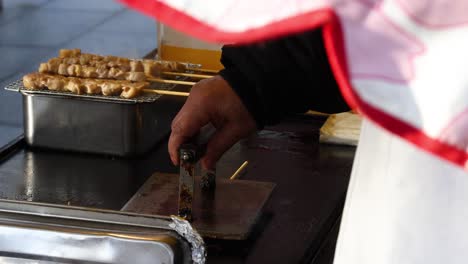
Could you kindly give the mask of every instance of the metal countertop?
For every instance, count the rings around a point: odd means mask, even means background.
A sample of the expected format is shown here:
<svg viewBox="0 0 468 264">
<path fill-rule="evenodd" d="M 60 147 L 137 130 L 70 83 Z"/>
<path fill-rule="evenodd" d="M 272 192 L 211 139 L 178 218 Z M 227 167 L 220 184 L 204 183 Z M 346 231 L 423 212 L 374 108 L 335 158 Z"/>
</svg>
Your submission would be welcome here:
<svg viewBox="0 0 468 264">
<path fill-rule="evenodd" d="M 251 237 L 246 241 L 240 242 L 208 240 L 209 263 L 311 263 L 314 259 L 323 263 L 330 263 L 330 249 L 324 253 L 323 247 L 334 243 L 337 219 L 340 217 L 355 151 L 354 147 L 318 144 L 318 130 L 323 121 L 320 117 L 300 116 L 288 120 L 277 126 L 269 127 L 253 136 L 236 144 L 222 159 L 218 164 L 218 176 L 229 177 L 246 159 L 250 162 L 240 179 L 275 182 L 277 186 L 265 209 L 264 214 Z M 171 165 L 167 152 L 167 139 L 162 142 L 148 155 L 138 159 L 124 159 L 105 156 L 69 153 L 40 149 L 29 149 L 21 139 L 0 155 L 0 198 L 60 204 L 66 204 L 116 210 L 120 209 L 154 171 L 177 173 L 178 168 Z"/>
</svg>

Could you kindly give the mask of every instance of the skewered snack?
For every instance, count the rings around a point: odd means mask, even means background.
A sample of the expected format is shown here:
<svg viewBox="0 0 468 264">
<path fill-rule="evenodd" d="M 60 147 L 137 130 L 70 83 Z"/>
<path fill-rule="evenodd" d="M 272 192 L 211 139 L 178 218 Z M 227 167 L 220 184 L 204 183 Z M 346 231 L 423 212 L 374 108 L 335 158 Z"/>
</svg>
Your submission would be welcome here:
<svg viewBox="0 0 468 264">
<path fill-rule="evenodd" d="M 54 58 L 50 59 L 45 63 L 41 63 L 39 69 L 43 71 L 48 71 L 57 72 L 59 65 L 66 65 L 67 67 L 70 65 L 76 65 L 99 68 L 104 68 L 108 69 L 115 68 L 127 72 L 143 72 L 144 68 L 141 61 L 125 61 L 122 59 L 115 61 L 98 60 L 94 60 L 86 55 L 87 54 L 83 54 L 78 57 L 62 58 Z"/>
<path fill-rule="evenodd" d="M 66 64 L 62 63 L 57 65 L 49 62 L 45 63 L 41 63 L 37 71 L 41 73 L 52 74 L 58 74 L 63 76 L 78 77 L 91 78 L 108 79 L 121 80 L 134 81 L 138 82 L 147 80 L 144 72 L 140 72 L 126 71 L 119 67 L 111 67 L 109 68 L 104 65 L 100 64 L 96 64 L 96 66 L 91 66 L 76 64 Z M 134 65 L 135 68 L 139 66 Z"/>
<path fill-rule="evenodd" d="M 133 98 L 141 94 L 142 90 L 148 87 L 149 83 L 145 82 L 132 82 L 124 80 L 111 80 L 91 79 L 87 79 L 72 77 L 66 77 L 58 75 L 54 75 L 41 73 L 31 73 L 23 76 L 23 84 L 26 89 L 46 89 L 60 91 L 66 91 L 78 94 L 92 94 L 115 95 L 119 95 L 124 98 Z"/>
<path fill-rule="evenodd" d="M 171 61 L 155 60 L 150 60 L 146 59 L 141 61 L 144 67 L 145 72 L 154 77 L 160 76 L 160 73 L 165 71 L 172 72 L 182 72 L 186 70 L 187 70 L 187 68 L 185 64 L 178 62 Z"/>
<path fill-rule="evenodd" d="M 150 84 L 146 81 L 188 85 L 193 85 L 193 82 L 186 82 L 178 80 L 167 80 L 157 77 L 163 74 L 168 74 L 168 71 L 183 71 L 189 68 L 189 64 L 169 61 L 147 60 L 138 60 L 112 56 L 104 56 L 85 53 L 81 53 L 80 49 L 64 49 L 59 52 L 59 57 L 49 59 L 48 61 L 40 64 L 38 68 L 38 72 L 29 74 L 23 77 L 23 84 L 28 89 L 45 89 L 59 91 L 70 92 L 76 94 L 99 94 L 107 96 L 120 96 L 126 98 L 134 98 L 143 92 Z M 169 93 L 165 91 L 158 91 L 164 94 Z M 148 92 L 156 92 L 152 90 L 145 90 Z"/>
<path fill-rule="evenodd" d="M 48 63 L 53 65 L 53 68 L 60 64 L 76 64 L 97 67 L 118 68 L 126 72 L 145 72 L 149 76 L 156 77 L 160 76 L 160 73 L 164 71 L 183 71 L 187 70 L 187 65 L 183 63 L 171 61 L 153 60 L 138 60 L 112 56 L 104 56 L 93 54 L 83 53 L 78 49 L 68 50 L 63 48 L 59 53 L 59 58 L 54 58 L 48 61 Z"/>
</svg>

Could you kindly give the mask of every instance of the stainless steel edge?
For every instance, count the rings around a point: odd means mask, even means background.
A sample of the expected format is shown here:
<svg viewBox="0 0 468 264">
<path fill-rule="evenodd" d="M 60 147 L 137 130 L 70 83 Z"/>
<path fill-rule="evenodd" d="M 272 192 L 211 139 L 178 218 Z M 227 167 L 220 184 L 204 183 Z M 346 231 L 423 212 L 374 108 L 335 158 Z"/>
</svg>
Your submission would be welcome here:
<svg viewBox="0 0 468 264">
<path fill-rule="evenodd" d="M 0 199 L 0 212 L 6 212 L 24 215 L 33 215 L 43 217 L 57 217 L 65 219 L 107 223 L 118 224 L 142 227 L 158 228 L 168 230 L 173 230 L 168 226 L 171 222 L 170 217 L 164 216 L 153 216 L 120 212 L 109 210 L 89 208 L 73 206 L 68 206 L 56 205 L 32 202 L 17 201 Z"/>
<path fill-rule="evenodd" d="M 168 217 L 146 216 L 105 210 L 63 206 L 26 202 L 0 200 L 0 263 L 10 262 L 11 258 L 17 261 L 12 263 L 36 263 L 40 261 L 52 261 L 49 263 L 145 263 L 165 264 L 172 263 L 188 264 L 192 262 L 192 252 L 190 243 L 183 237 L 179 235 L 169 226 L 172 222 Z"/>
</svg>

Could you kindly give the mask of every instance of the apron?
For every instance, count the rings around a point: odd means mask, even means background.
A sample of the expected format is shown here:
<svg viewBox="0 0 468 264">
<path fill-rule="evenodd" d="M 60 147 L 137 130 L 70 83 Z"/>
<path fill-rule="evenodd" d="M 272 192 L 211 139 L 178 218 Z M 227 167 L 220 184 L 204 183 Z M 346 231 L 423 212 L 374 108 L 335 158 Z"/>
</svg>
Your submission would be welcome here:
<svg viewBox="0 0 468 264">
<path fill-rule="evenodd" d="M 362 126 L 360 138 L 354 162 L 343 214 L 338 241 L 335 253 L 335 264 L 415 264 L 468 263 L 468 178 L 464 170 L 460 167 L 446 162 L 441 159 L 422 150 L 364 119 Z"/>
</svg>

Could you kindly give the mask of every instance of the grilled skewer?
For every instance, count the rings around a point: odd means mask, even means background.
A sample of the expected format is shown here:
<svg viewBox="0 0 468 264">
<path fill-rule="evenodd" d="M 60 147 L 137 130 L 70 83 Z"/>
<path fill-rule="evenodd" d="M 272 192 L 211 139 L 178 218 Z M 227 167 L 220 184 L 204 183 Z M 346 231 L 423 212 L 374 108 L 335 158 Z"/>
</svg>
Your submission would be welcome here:
<svg viewBox="0 0 468 264">
<path fill-rule="evenodd" d="M 70 50 L 64 49 L 59 51 L 59 58 L 55 58 L 48 61 L 50 63 L 78 64 L 82 65 L 95 66 L 95 65 L 120 68 L 125 71 L 129 71 L 144 72 L 151 76 L 160 76 L 160 72 L 181 72 L 192 69 L 192 65 L 188 63 L 177 62 L 173 61 L 156 60 L 144 59 L 143 60 L 137 59 L 131 59 L 113 56 L 104 56 L 93 54 L 83 53 L 78 49 Z"/>
<path fill-rule="evenodd" d="M 123 66 L 107 67 L 104 63 L 96 64 L 92 66 L 77 64 L 66 64 L 59 60 L 53 60 L 53 59 L 46 63 L 41 63 L 37 72 L 48 74 L 56 74 L 64 76 L 75 77 L 106 79 L 123 80 L 139 82 L 144 81 L 152 81 L 156 82 L 189 85 L 194 85 L 196 82 L 192 82 L 173 80 L 167 80 L 155 77 L 152 77 L 154 72 L 151 65 L 134 63 L 131 63 L 129 67 L 130 71 L 126 71 L 124 70 Z M 197 75 L 182 73 L 173 73 L 165 72 L 165 74 L 187 76 L 193 77 L 196 76 L 204 78 L 208 78 L 211 76 L 205 75 Z M 131 71 L 133 69 L 139 69 L 141 65 L 141 69 L 148 69 L 143 72 Z"/>
<path fill-rule="evenodd" d="M 153 81 L 155 82 L 166 83 L 188 85 L 194 85 L 195 82 L 182 81 L 174 80 L 169 80 L 153 77 L 149 77 L 143 72 L 126 72 L 116 67 L 112 67 L 108 69 L 104 67 L 97 68 L 93 66 L 85 66 L 77 64 L 60 64 L 57 66 L 48 62 L 49 63 L 41 63 L 38 70 L 39 73 L 50 74 L 57 74 L 62 76 L 91 78 L 106 79 L 123 80 L 139 82 L 144 81 Z"/>
<path fill-rule="evenodd" d="M 144 92 L 183 96 L 188 96 L 188 93 L 148 89 L 150 82 L 154 82 L 187 85 L 194 85 L 195 82 L 176 80 L 172 80 L 159 78 L 160 75 L 181 76 L 196 78 L 209 78 L 212 76 L 205 74 L 183 73 L 172 72 L 178 70 L 197 69 L 193 64 L 168 61 L 150 60 L 138 60 L 112 56 L 104 56 L 85 53 L 81 53 L 81 49 L 64 49 L 59 51 L 59 56 L 39 65 L 38 73 L 29 74 L 23 77 L 24 86 L 29 89 L 45 89 L 71 92 L 77 94 L 90 94 L 119 95 L 125 98 L 132 98 Z"/>
<path fill-rule="evenodd" d="M 39 73 L 31 73 L 23 77 L 23 85 L 28 89 L 45 89 L 71 92 L 77 94 L 91 94 L 114 95 L 118 95 L 124 98 L 134 98 L 144 92 L 156 93 L 161 94 L 183 96 L 188 96 L 189 93 L 159 90 L 148 89 L 150 83 L 146 82 L 132 82 L 121 80 L 84 79 L 82 78 L 68 77 Z"/>
<path fill-rule="evenodd" d="M 66 64 L 62 63 L 55 65 L 49 62 L 47 63 L 41 63 L 38 70 L 39 73 L 52 74 L 57 74 L 62 76 L 77 77 L 91 78 L 104 79 L 123 80 L 139 82 L 146 80 L 146 76 L 144 72 L 139 72 L 125 71 L 120 68 L 116 67 L 112 67 L 108 68 L 102 65 L 91 66 L 76 64 Z"/>
<path fill-rule="evenodd" d="M 176 80 L 167 80 L 159 78 L 161 75 L 180 76 L 202 79 L 212 77 L 211 75 L 176 72 L 196 68 L 191 68 L 191 64 L 170 61 L 154 60 L 138 60 L 112 56 L 105 56 L 83 53 L 78 49 L 69 50 L 64 49 L 59 51 L 59 58 L 53 58 L 44 63 L 41 63 L 38 70 L 40 73 L 57 74 L 64 76 L 76 77 L 108 79 L 134 81 L 138 82 L 145 81 L 151 81 L 163 83 L 167 83 L 187 85 L 192 85 L 196 83 Z"/>
</svg>

